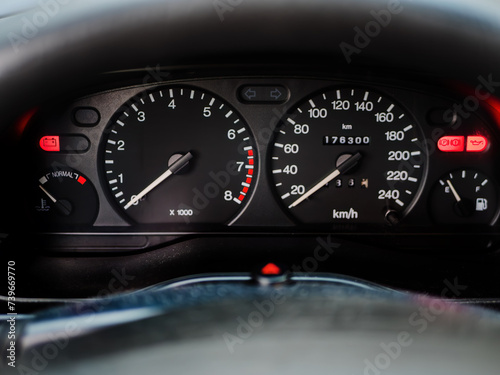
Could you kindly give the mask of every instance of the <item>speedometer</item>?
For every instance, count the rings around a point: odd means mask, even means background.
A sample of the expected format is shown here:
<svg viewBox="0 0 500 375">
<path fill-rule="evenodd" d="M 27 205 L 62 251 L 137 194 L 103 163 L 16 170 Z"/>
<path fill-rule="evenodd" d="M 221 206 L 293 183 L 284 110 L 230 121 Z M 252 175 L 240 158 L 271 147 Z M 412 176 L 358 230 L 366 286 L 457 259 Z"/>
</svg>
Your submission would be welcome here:
<svg viewBox="0 0 500 375">
<path fill-rule="evenodd" d="M 425 174 L 427 155 L 421 129 L 409 112 L 391 98 L 368 89 L 339 88 L 322 92 L 305 99 L 284 116 L 277 128 L 275 138 L 271 145 L 271 172 L 277 194 L 288 211 L 300 222 L 316 224 L 325 223 L 381 223 L 385 222 L 396 223 L 407 214 L 414 204 L 420 192 Z"/>
</svg>

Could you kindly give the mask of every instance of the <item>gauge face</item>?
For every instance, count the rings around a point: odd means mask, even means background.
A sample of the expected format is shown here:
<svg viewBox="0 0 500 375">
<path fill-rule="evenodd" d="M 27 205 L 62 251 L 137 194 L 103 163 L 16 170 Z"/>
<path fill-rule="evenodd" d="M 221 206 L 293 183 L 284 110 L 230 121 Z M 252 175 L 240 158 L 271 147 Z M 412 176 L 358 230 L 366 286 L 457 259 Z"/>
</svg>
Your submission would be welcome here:
<svg viewBox="0 0 500 375">
<path fill-rule="evenodd" d="M 494 219 L 497 209 L 497 197 L 495 185 L 488 177 L 480 172 L 467 169 L 451 172 L 441 177 L 433 190 L 430 202 L 432 215 L 435 221 L 441 224 L 490 224 Z"/>
<path fill-rule="evenodd" d="M 104 175 L 112 198 L 128 217 L 139 223 L 210 223 L 225 224 L 237 215 L 249 198 L 256 175 L 257 161 L 253 139 L 243 119 L 225 102 L 207 92 L 186 86 L 177 86 L 148 91 L 133 98 L 115 114 L 107 129 L 108 136 L 103 139 L 103 157 Z"/>
<path fill-rule="evenodd" d="M 83 175 L 79 172 L 68 167 L 56 170 L 50 171 L 39 178 L 36 184 L 36 190 L 34 207 L 37 217 L 42 224 L 75 225 L 85 224 L 89 225 L 93 223 L 97 215 L 98 207 L 98 198 L 94 187 L 87 177 Z"/>
<path fill-rule="evenodd" d="M 304 223 L 346 223 L 350 222 L 369 223 L 384 223 L 388 214 L 401 218 L 410 210 L 419 194 L 426 167 L 426 153 L 420 128 L 411 115 L 389 97 L 364 89 L 339 88 L 313 95 L 302 102 L 283 118 L 277 129 L 271 152 L 271 169 L 277 194 L 294 217 Z"/>
</svg>

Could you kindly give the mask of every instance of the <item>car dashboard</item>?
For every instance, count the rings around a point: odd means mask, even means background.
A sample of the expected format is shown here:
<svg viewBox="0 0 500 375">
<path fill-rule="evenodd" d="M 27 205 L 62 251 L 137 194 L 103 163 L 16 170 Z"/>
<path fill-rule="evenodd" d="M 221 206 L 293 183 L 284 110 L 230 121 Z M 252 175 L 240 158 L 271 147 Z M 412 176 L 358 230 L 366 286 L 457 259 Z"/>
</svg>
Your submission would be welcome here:
<svg viewBox="0 0 500 375">
<path fill-rule="evenodd" d="M 305 66 L 284 72 L 273 66 L 192 67 L 180 69 L 157 66 L 141 70 L 104 73 L 86 86 L 33 108 L 17 121 L 5 151 L 18 161 L 6 172 L 15 183 L 3 185 L 11 218 L 4 225 L 15 247 L 24 242 L 30 253 L 46 254 L 46 267 L 69 277 L 76 297 L 94 293 L 98 283 L 85 285 L 80 278 L 90 271 L 99 280 L 109 274 L 109 268 L 124 262 L 147 272 L 134 288 L 195 273 L 239 271 L 251 272 L 272 260 L 288 268 L 301 263 L 301 269 L 340 273 L 367 279 L 392 287 L 431 293 L 443 283 L 442 262 L 450 258 L 454 275 L 463 259 L 478 261 L 494 254 L 498 241 L 498 168 L 499 106 L 486 77 L 481 77 L 476 88 L 453 82 L 415 75 L 398 76 L 381 70 L 377 74 L 363 70 L 334 73 Z M 435 273 L 423 274 L 400 265 L 410 259 L 436 264 Z M 335 249 L 335 256 L 319 262 L 316 254 L 322 242 L 327 249 Z M 461 269 L 460 273 L 477 281 L 478 269 Z M 496 296 L 486 287 L 469 298 Z M 70 293 L 66 287 L 58 286 L 55 295 Z M 382 266 L 383 274 L 369 267 L 370 263 Z M 30 231 L 15 234 L 21 223 Z M 159 256 L 160 262 L 152 267 L 148 264 Z"/>
</svg>

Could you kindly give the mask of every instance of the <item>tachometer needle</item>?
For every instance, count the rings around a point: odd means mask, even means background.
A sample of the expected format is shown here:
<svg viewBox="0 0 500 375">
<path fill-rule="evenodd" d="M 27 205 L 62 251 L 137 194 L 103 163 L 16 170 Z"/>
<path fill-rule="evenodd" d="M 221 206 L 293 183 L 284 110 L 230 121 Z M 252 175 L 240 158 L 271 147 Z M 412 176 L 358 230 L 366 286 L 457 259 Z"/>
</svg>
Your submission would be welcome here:
<svg viewBox="0 0 500 375">
<path fill-rule="evenodd" d="M 142 191 L 138 194 L 125 205 L 124 208 L 126 210 L 129 208 L 169 177 L 177 172 L 194 156 L 189 152 L 183 156 L 176 161 L 161 175 L 150 184 Z"/>
<path fill-rule="evenodd" d="M 325 177 L 319 182 L 316 184 L 303 195 L 291 204 L 289 207 L 290 208 L 296 207 L 298 205 L 315 193 L 328 183 L 340 175 L 340 174 L 345 172 L 352 168 L 361 158 L 361 154 L 358 152 L 347 159 L 341 164 L 332 172 Z"/>
<path fill-rule="evenodd" d="M 462 200 L 460 196 L 454 187 L 450 180 L 446 180 L 446 181 L 452 192 L 457 202 L 461 202 L 461 200 Z"/>
</svg>

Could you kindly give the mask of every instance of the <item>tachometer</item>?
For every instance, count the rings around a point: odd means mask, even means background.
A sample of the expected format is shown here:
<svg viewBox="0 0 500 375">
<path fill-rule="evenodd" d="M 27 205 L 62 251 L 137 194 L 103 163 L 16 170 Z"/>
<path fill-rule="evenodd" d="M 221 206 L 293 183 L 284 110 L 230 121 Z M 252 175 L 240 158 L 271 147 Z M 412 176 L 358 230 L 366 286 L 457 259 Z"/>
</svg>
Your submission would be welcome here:
<svg viewBox="0 0 500 375">
<path fill-rule="evenodd" d="M 282 119 L 271 147 L 271 169 L 277 193 L 290 213 L 302 223 L 322 223 L 353 222 L 368 223 L 397 222 L 410 210 L 419 194 L 425 174 L 426 160 L 426 151 L 421 130 L 413 117 L 391 98 L 367 89 L 340 88 L 323 92 L 305 99 Z"/>
<path fill-rule="evenodd" d="M 230 105 L 206 91 L 186 86 L 175 86 L 145 92 L 133 98 L 112 118 L 103 141 L 102 160 L 105 178 L 112 198 L 125 214 L 138 223 L 210 223 L 225 224 L 236 215 L 247 201 L 255 180 L 257 165 L 257 157 L 252 136 L 244 121 Z"/>
</svg>

